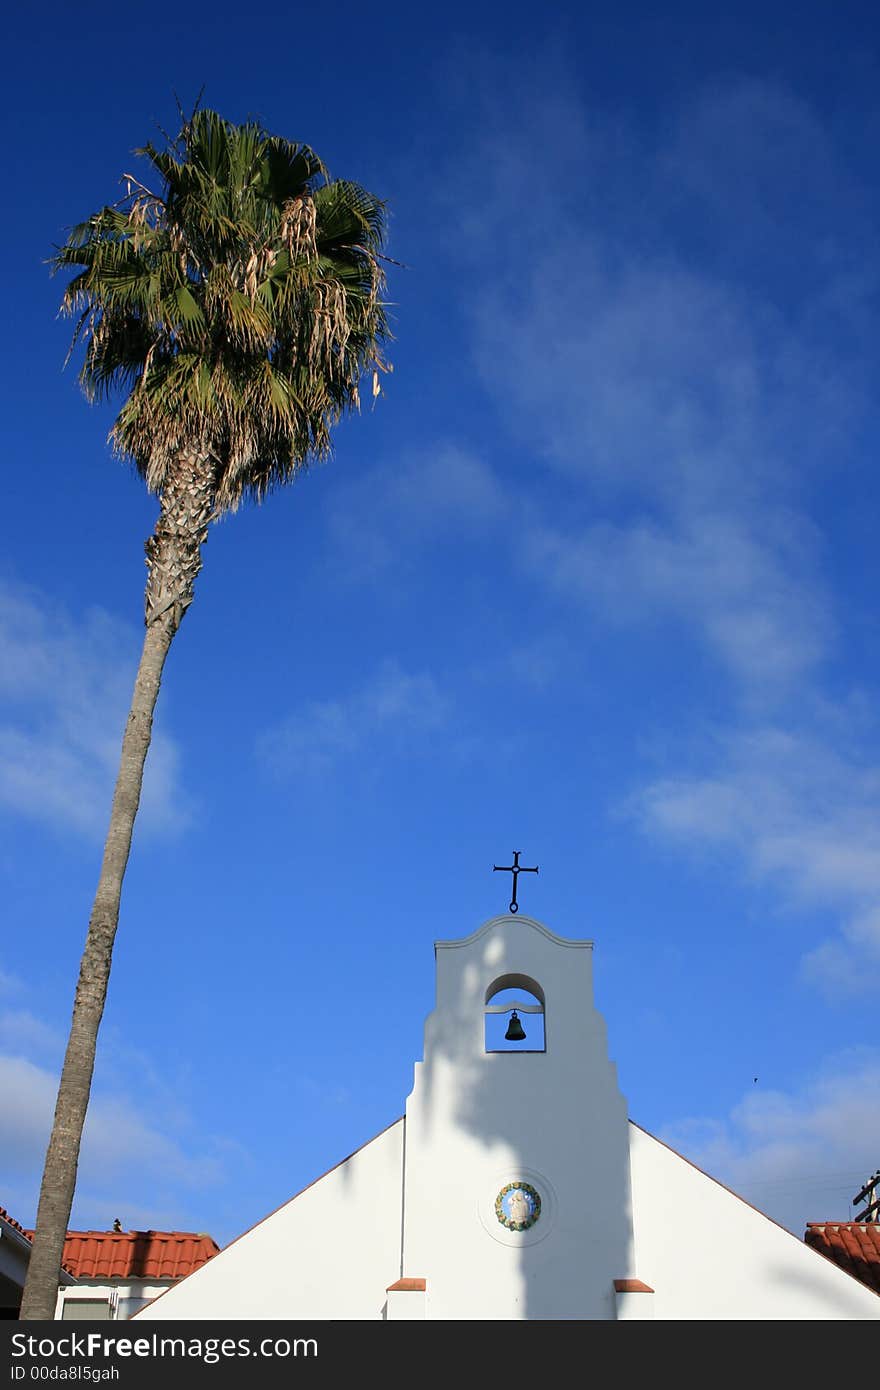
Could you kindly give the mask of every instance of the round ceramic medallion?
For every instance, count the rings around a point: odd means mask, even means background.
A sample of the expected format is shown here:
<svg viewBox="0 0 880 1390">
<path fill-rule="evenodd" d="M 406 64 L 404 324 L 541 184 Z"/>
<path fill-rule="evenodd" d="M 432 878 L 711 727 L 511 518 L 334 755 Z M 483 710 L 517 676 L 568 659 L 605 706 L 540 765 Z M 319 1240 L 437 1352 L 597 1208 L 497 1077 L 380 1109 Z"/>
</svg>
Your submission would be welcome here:
<svg viewBox="0 0 880 1390">
<path fill-rule="evenodd" d="M 494 1206 L 496 1218 L 501 1225 L 510 1231 L 521 1232 L 529 1230 L 540 1218 L 542 1206 L 541 1196 L 535 1187 L 525 1182 L 518 1181 L 508 1183 L 501 1188 L 496 1197 Z"/>
<path fill-rule="evenodd" d="M 545 1174 L 518 1164 L 514 1167 L 495 1171 L 494 1175 L 488 1177 L 477 1200 L 477 1210 L 480 1222 L 488 1236 L 500 1244 L 519 1250 L 545 1240 L 555 1228 L 558 1201 L 552 1184 Z"/>
</svg>

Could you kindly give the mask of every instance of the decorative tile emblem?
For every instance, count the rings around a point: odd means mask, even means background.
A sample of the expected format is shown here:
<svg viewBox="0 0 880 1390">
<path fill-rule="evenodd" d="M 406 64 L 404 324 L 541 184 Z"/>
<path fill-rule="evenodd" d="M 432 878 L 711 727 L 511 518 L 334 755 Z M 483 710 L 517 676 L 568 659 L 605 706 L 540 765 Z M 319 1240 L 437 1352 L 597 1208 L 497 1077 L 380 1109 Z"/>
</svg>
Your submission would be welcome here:
<svg viewBox="0 0 880 1390">
<path fill-rule="evenodd" d="M 524 1182 L 513 1182 L 502 1187 L 495 1200 L 495 1213 L 498 1221 L 510 1231 L 526 1231 L 536 1224 L 541 1214 L 541 1196 L 534 1187 Z"/>
</svg>

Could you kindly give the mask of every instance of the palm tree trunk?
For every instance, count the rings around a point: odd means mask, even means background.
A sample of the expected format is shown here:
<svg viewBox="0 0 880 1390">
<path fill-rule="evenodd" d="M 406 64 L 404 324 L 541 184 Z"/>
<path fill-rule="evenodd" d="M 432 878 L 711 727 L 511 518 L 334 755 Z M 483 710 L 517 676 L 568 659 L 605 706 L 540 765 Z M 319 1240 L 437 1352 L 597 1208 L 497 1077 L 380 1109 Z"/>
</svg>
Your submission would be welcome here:
<svg viewBox="0 0 880 1390">
<path fill-rule="evenodd" d="M 43 1174 L 32 1250 L 20 1313 L 21 1320 L 54 1320 L 63 1248 L 73 1202 L 80 1148 L 90 1093 L 100 1024 L 105 1006 L 122 889 L 142 787 L 143 774 L 164 665 L 170 646 L 191 599 L 214 501 L 209 455 L 195 450 L 184 457 L 178 479 L 165 489 L 155 532 L 145 546 L 149 573 L 146 598 L 146 632 L 125 731 L 99 880 L 80 967 L 69 1036 Z"/>
<path fill-rule="evenodd" d="M 147 628 L 126 727 L 100 876 L 80 967 L 71 1025 L 42 1182 L 33 1245 L 20 1315 L 22 1319 L 54 1319 L 63 1246 L 73 1200 L 80 1145 L 94 1069 L 98 1031 L 105 1004 L 122 887 L 141 791 L 143 772 L 164 663 L 177 626 L 172 612 Z"/>
</svg>

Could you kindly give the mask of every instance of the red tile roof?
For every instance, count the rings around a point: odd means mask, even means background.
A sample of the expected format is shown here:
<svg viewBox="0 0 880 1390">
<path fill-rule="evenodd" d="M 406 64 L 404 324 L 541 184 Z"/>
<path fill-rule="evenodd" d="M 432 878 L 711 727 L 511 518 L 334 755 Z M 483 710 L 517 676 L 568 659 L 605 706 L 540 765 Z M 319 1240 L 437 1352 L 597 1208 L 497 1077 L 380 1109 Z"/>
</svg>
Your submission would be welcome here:
<svg viewBox="0 0 880 1390">
<path fill-rule="evenodd" d="M 29 1241 L 31 1241 L 31 1234 L 1 1206 L 0 1207 L 0 1218 Z"/>
<path fill-rule="evenodd" d="M 807 1244 L 835 1262 L 840 1267 L 880 1294 L 880 1225 L 872 1222 L 846 1222 L 842 1223 L 808 1223 L 804 1239 Z"/>
<path fill-rule="evenodd" d="M 210 1235 L 183 1232 L 135 1231 L 126 1232 L 106 1231 L 69 1231 L 66 1236 L 63 1257 L 65 1266 L 79 1279 L 123 1280 L 135 1278 L 154 1280 L 177 1280 L 191 1273 L 219 1253 L 219 1247 Z"/>
</svg>

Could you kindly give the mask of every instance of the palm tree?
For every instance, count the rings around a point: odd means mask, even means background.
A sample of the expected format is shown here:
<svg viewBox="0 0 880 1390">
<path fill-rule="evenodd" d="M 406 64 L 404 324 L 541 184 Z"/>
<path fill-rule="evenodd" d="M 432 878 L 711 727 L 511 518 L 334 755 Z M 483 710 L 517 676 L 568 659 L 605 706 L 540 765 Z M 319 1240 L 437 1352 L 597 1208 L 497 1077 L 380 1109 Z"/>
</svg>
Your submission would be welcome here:
<svg viewBox="0 0 880 1390">
<path fill-rule="evenodd" d="M 332 179 L 311 148 L 270 135 L 258 124 L 235 125 L 204 108 L 183 121 L 180 134 L 160 149 L 148 144 L 139 152 L 161 178 L 161 192 L 153 192 L 130 173 L 123 176 L 126 195 L 76 228 L 51 260 L 55 270 L 74 270 L 63 297 L 63 311 L 77 317 L 73 343 L 86 346 L 80 380 L 89 400 L 102 399 L 121 388 L 128 393 L 110 435 L 115 452 L 131 461 L 159 504 L 159 516 L 146 548 L 145 638 L 125 731 L 100 874 L 79 973 L 71 1025 L 45 1164 L 21 1319 L 53 1319 L 59 1268 L 69 1219 L 125 873 L 164 662 L 192 597 L 210 522 L 292 479 L 311 460 L 330 454 L 332 425 L 359 403 L 359 384 L 367 373 L 377 394 L 387 330 L 381 263 L 386 224 L 384 203 L 352 182 Z"/>
</svg>

